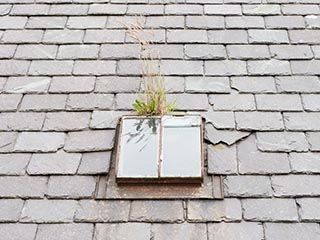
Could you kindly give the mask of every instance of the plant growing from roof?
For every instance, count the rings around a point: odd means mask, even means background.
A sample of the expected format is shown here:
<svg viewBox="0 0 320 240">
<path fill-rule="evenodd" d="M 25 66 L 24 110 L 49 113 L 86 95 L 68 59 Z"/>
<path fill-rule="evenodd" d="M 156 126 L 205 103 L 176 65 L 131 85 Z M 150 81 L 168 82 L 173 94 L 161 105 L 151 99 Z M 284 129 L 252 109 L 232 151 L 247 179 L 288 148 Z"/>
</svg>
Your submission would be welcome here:
<svg viewBox="0 0 320 240">
<path fill-rule="evenodd" d="M 165 82 L 165 78 L 161 73 L 159 69 L 160 58 L 158 53 L 155 52 L 152 46 L 152 42 L 149 38 L 155 35 L 152 29 L 146 31 L 143 27 L 144 18 L 140 16 L 141 17 L 136 17 L 136 21 L 133 23 L 123 23 L 126 28 L 127 35 L 131 37 L 140 47 L 140 53 L 141 69 L 143 89 L 139 94 L 137 98 L 133 104 L 134 109 L 138 115 L 145 115 L 149 116 L 170 114 L 174 111 L 175 105 L 175 101 L 168 103 L 166 93 Z"/>
</svg>

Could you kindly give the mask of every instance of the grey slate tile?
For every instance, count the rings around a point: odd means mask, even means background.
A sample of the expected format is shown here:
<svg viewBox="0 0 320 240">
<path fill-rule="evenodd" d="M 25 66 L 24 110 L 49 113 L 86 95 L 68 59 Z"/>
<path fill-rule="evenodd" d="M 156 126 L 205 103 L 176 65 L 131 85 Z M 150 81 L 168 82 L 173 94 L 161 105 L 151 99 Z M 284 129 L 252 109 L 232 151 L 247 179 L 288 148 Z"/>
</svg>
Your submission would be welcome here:
<svg viewBox="0 0 320 240">
<path fill-rule="evenodd" d="M 231 91 L 231 93 L 229 94 L 210 94 L 209 97 L 209 103 L 213 105 L 213 109 L 216 110 L 230 111 L 231 110 L 241 110 L 239 111 L 246 110 L 255 110 L 256 108 L 255 104 L 254 95 L 252 94 L 239 94 L 235 91 Z"/>
<path fill-rule="evenodd" d="M 29 95 L 24 95 L 20 108 L 21 110 L 28 111 L 45 111 L 60 110 L 64 110 L 66 105 L 67 95 L 57 94 L 45 94 L 41 95 L 31 94 Z"/>
<path fill-rule="evenodd" d="M 0 202 L 0 222 L 16 222 L 19 220 L 20 216 L 24 201 L 20 199 L 1 199 Z"/>
<path fill-rule="evenodd" d="M 71 132 L 68 135 L 65 146 L 64 147 L 65 151 L 70 152 L 84 152 L 97 151 L 110 150 L 113 148 L 115 132 L 114 130 L 97 130 L 93 131 L 89 131 Z"/>
<path fill-rule="evenodd" d="M 244 5 L 242 11 L 244 15 L 263 15 L 261 16 L 268 15 L 278 15 L 281 13 L 280 10 L 280 5 L 274 4 L 267 4 L 253 5 L 249 4 L 251 5 Z"/>
<path fill-rule="evenodd" d="M 25 4 L 16 4 L 18 5 L 14 5 L 11 12 L 12 15 L 39 15 L 48 13 L 50 6 L 51 5 L 44 5 L 46 4 L 40 5 L 34 5 L 36 6 Z M 29 1 L 25 2 L 28 3 L 28 2 Z"/>
<path fill-rule="evenodd" d="M 301 96 L 303 104 L 303 108 L 308 111 L 320 111 L 320 96 L 315 94 L 302 94 Z"/>
<path fill-rule="evenodd" d="M 294 199 L 243 199 L 242 203 L 244 211 L 244 219 L 251 221 L 268 221 L 272 222 L 285 221 L 291 221 L 295 222 L 298 221 L 298 216 L 296 204 Z"/>
<path fill-rule="evenodd" d="M 300 173 L 319 173 L 320 171 L 320 153 L 318 153 L 314 152 L 314 153 L 309 152 L 307 153 L 290 153 L 289 157 L 291 166 L 293 172 Z"/>
<path fill-rule="evenodd" d="M 320 211 L 319 213 L 320 200 L 317 198 L 299 198 L 297 199 L 297 203 L 299 206 L 300 210 L 299 212 L 302 220 L 307 221 L 319 221 L 320 219 Z"/>
<path fill-rule="evenodd" d="M 320 188 L 320 177 L 317 175 L 285 175 L 281 176 L 273 176 L 272 179 L 272 184 L 274 192 L 274 195 L 279 197 L 304 196 L 319 196 Z"/>
<path fill-rule="evenodd" d="M 18 45 L 12 44 L 7 44 L 9 45 L 2 44 L 0 51 L 0 58 L 12 58 L 14 56 L 17 46 Z"/>
<path fill-rule="evenodd" d="M 19 176 L 3 176 L 1 177 L 0 178 L 0 195 L 1 197 L 10 198 L 43 198 L 45 192 L 47 188 L 47 177 L 41 177 Z"/>
<path fill-rule="evenodd" d="M 227 146 L 223 144 L 218 144 L 216 145 L 209 145 L 207 149 L 208 155 L 208 173 L 211 174 L 224 174 L 222 175 L 229 174 L 236 174 L 238 170 L 237 167 L 237 154 L 235 145 L 231 146 Z"/>
<path fill-rule="evenodd" d="M 45 113 L 39 113 L 27 112 L 15 113 L 11 112 L 5 113 L 0 114 L 0 130 L 7 131 L 18 131 L 41 130 L 44 121 L 45 115 Z M 25 119 L 22 122 L 21 119 Z"/>
<path fill-rule="evenodd" d="M 237 5 L 213 5 L 209 4 L 204 6 L 204 13 L 208 15 L 241 15 L 241 6 Z"/>
<path fill-rule="evenodd" d="M 237 150 L 238 150 L 238 154 L 239 174 L 257 174 L 262 175 L 288 173 L 291 171 L 287 154 L 285 153 L 280 153 L 262 152 L 258 150 L 257 145 L 255 134 L 251 134 L 249 137 L 238 143 Z"/>
<path fill-rule="evenodd" d="M 77 201 L 73 200 L 27 200 L 23 208 L 20 220 L 20 222 L 29 223 L 55 223 L 72 222 L 75 211 L 77 205 Z"/>
<path fill-rule="evenodd" d="M 94 15 L 103 15 L 107 14 L 114 15 L 120 15 L 125 14 L 125 13 L 127 9 L 127 5 L 119 4 L 94 4 L 96 3 L 89 5 L 89 12 L 87 13 Z"/>
<path fill-rule="evenodd" d="M 80 174 L 90 175 L 95 174 L 106 174 L 110 171 L 109 170 L 111 159 L 111 152 L 93 152 L 89 153 L 84 153 L 82 156 L 81 163 L 80 165 L 77 173 Z"/>
<path fill-rule="evenodd" d="M 29 164 L 28 165 L 27 171 L 29 175 L 46 175 L 51 174 L 49 175 L 56 174 L 75 174 L 79 166 L 81 158 L 81 154 L 75 153 L 66 153 L 63 151 L 59 151 L 54 153 L 33 154 Z"/>
<path fill-rule="evenodd" d="M 266 131 L 283 130 L 284 126 L 282 117 L 281 113 L 275 112 L 235 112 L 235 114 L 236 126 L 237 130 L 252 131 L 250 130 Z"/>
<path fill-rule="evenodd" d="M 208 230 L 209 240 L 219 239 L 238 240 L 247 240 L 262 239 L 263 237 L 263 226 L 259 223 L 243 222 L 241 223 L 217 223 L 209 224 L 208 226 Z"/>
<path fill-rule="evenodd" d="M 185 90 L 186 92 L 195 93 L 204 93 L 228 93 L 232 90 L 230 88 L 229 79 L 225 77 L 186 77 L 185 86 Z"/>
<path fill-rule="evenodd" d="M 309 143 L 310 150 L 315 151 L 320 151 L 320 133 L 318 132 L 308 132 L 307 134 L 306 132 L 307 139 Z"/>
<path fill-rule="evenodd" d="M 188 221 L 193 222 L 205 222 L 209 221 L 220 222 L 222 221 L 229 222 L 237 221 L 241 220 L 242 211 L 241 206 L 240 200 L 233 198 L 229 198 L 222 201 L 202 200 L 190 200 L 188 203 L 188 210 L 187 214 L 188 216 Z"/>
<path fill-rule="evenodd" d="M 275 78 L 278 91 L 282 93 L 300 93 L 298 92 L 305 93 L 319 93 L 320 91 L 320 82 L 317 76 L 279 76 Z"/>
<path fill-rule="evenodd" d="M 43 131 L 69 131 L 82 130 L 88 128 L 91 114 L 90 112 L 52 112 L 46 114 L 46 118 L 43 127 Z"/>
<path fill-rule="evenodd" d="M 252 175 L 254 176 L 227 176 L 223 181 L 224 185 L 225 195 L 227 197 L 238 197 L 242 198 L 259 197 L 263 198 L 266 197 L 272 197 L 272 193 L 271 182 L 269 176 L 256 176 Z"/>
<path fill-rule="evenodd" d="M 51 77 L 32 77 L 21 76 L 19 77 L 9 77 L 6 85 L 4 89 L 5 92 L 10 93 L 43 93 L 47 92 L 48 89 L 51 81 Z"/>
<path fill-rule="evenodd" d="M 34 240 L 36 235 L 37 227 L 37 225 L 35 224 L 30 224 L 12 223 L 8 223 L 6 224 L 1 224 L 0 231 L 1 236 L 5 239 L 10 240 L 21 239 L 30 240 Z"/>
<path fill-rule="evenodd" d="M 108 77 L 98 77 L 96 80 L 95 88 L 95 92 L 100 93 L 120 93 L 125 92 L 129 93 L 136 92 L 140 89 L 140 79 L 136 77 L 127 77 L 112 76 Z"/>
<path fill-rule="evenodd" d="M 14 75 L 18 76 L 20 75 L 24 75 L 27 73 L 30 62 L 25 60 L 0 60 L 0 74 L 3 76 L 9 76 Z"/>
<path fill-rule="evenodd" d="M 50 176 L 48 183 L 48 189 L 46 195 L 50 198 L 67 198 L 74 199 L 89 198 L 93 197 L 95 191 L 96 185 L 96 179 L 92 176 Z"/>
<path fill-rule="evenodd" d="M 301 100 L 299 95 L 286 94 L 282 94 L 276 95 L 278 94 L 270 95 L 260 94 L 256 94 L 255 96 L 257 104 L 257 108 L 258 110 L 269 111 L 302 111 L 302 105 Z"/>
<path fill-rule="evenodd" d="M 18 135 L 18 133 L 14 132 L 0 132 L 0 152 L 3 153 L 11 152 L 12 151 Z"/>
<path fill-rule="evenodd" d="M 33 62 L 32 60 L 28 73 L 31 75 L 69 75 L 72 73 L 73 65 L 73 61 L 65 60 L 60 61 L 52 60 L 54 61 L 46 60 L 34 60 Z"/>
<path fill-rule="evenodd" d="M 78 205 L 75 216 L 75 222 L 126 222 L 128 221 L 130 206 L 130 201 L 122 201 L 116 200 L 110 201 L 112 200 L 105 201 L 85 200 L 81 200 Z"/>
<path fill-rule="evenodd" d="M 132 202 L 132 204 L 129 219 L 130 221 L 155 222 L 180 222 L 184 221 L 183 205 L 182 201 L 163 201 L 165 200 L 159 201 L 146 201 L 136 200 Z"/>
<path fill-rule="evenodd" d="M 239 91 L 239 93 L 274 93 L 277 91 L 276 88 L 275 81 L 273 77 L 263 76 L 258 76 L 260 77 L 253 76 L 255 77 L 231 77 L 231 87 Z"/>
<path fill-rule="evenodd" d="M 43 36 L 42 42 L 44 43 L 53 44 L 80 43 L 82 43 L 84 36 L 84 30 L 72 30 L 64 29 L 62 30 L 46 30 Z"/>
<path fill-rule="evenodd" d="M 300 132 L 258 132 L 257 135 L 257 143 L 258 149 L 262 151 L 273 152 L 289 152 L 293 151 L 300 152 L 304 152 L 308 150 L 308 145 L 304 133 Z"/>
<path fill-rule="evenodd" d="M 109 110 L 112 108 L 114 99 L 114 95 L 112 94 L 92 94 L 94 93 L 82 94 L 79 93 L 75 94 L 70 94 L 67 101 L 66 108 L 69 110 L 93 110 L 98 109 L 105 110 Z"/>
<path fill-rule="evenodd" d="M 64 133 L 42 132 L 23 132 L 18 135 L 16 143 L 14 146 L 14 151 L 17 152 L 55 152 L 60 148 L 64 146 L 65 142 L 65 135 Z"/>
<path fill-rule="evenodd" d="M 151 224 L 141 223 L 116 223 L 114 224 L 97 224 L 95 229 L 94 238 L 98 240 L 102 240 L 107 238 L 110 237 L 115 240 L 123 240 L 132 238 L 135 239 L 147 240 L 150 239 L 151 233 Z"/>
<path fill-rule="evenodd" d="M 85 224 L 43 224 L 39 225 L 37 232 L 37 236 L 36 239 L 39 240 L 66 240 L 75 239 L 92 240 L 93 232 L 94 227 L 93 224 L 89 224 L 83 223 Z"/>
<path fill-rule="evenodd" d="M 0 107 L 1 111 L 5 111 L 16 110 L 18 108 L 18 104 L 20 103 L 22 96 L 21 94 L 1 94 L 0 99 Z"/>
<path fill-rule="evenodd" d="M 25 27 L 27 29 L 62 29 L 64 28 L 67 21 L 67 17 L 35 17 L 31 16 L 33 17 L 29 17 L 28 21 Z"/>
<path fill-rule="evenodd" d="M 3 175 L 24 175 L 26 171 L 26 169 L 31 157 L 31 154 L 27 154 L 24 153 L 20 154 L 0 154 L 0 174 Z"/>
<path fill-rule="evenodd" d="M 186 44 L 184 47 L 185 56 L 188 58 L 193 59 L 225 59 L 226 57 L 225 49 L 224 46 L 220 45 L 215 45 L 195 44 Z"/>
<path fill-rule="evenodd" d="M 307 130 L 312 131 L 316 131 L 320 130 L 320 125 L 319 127 L 318 121 L 320 118 L 320 113 L 318 112 L 309 112 L 301 113 L 298 117 L 297 113 L 291 113 L 287 112 L 289 113 L 284 113 L 284 119 L 285 125 L 288 130 L 301 131 L 305 131 Z"/>
<path fill-rule="evenodd" d="M 165 240 L 169 238 L 173 238 L 179 240 L 187 239 L 194 240 L 198 239 L 199 240 L 206 240 L 207 238 L 207 232 L 206 225 L 204 224 L 193 224 L 186 223 L 182 224 L 154 224 L 152 227 L 152 231 L 154 239 L 155 240 Z"/>
<path fill-rule="evenodd" d="M 303 238 L 308 239 L 314 239 L 319 238 L 320 234 L 319 226 L 317 224 L 313 223 L 298 223 L 294 224 L 282 223 L 275 224 L 277 223 L 266 223 L 265 229 L 266 233 L 266 237 L 272 239 L 276 240 L 287 239 L 285 238 L 292 239 L 299 239 Z"/>
<path fill-rule="evenodd" d="M 90 128 L 95 129 L 115 129 L 118 124 L 120 117 L 125 116 L 123 115 L 128 115 L 132 112 L 120 111 L 93 111 L 90 122 Z"/>
</svg>

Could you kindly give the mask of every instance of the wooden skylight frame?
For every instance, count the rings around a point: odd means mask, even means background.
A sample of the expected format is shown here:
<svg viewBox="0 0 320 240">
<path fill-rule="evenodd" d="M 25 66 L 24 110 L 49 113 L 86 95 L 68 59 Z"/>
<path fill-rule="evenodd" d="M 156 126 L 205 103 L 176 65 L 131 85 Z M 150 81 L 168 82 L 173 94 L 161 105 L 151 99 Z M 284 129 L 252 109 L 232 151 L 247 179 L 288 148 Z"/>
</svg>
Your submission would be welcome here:
<svg viewBox="0 0 320 240">
<path fill-rule="evenodd" d="M 203 127 L 203 121 L 200 115 L 166 115 L 162 116 L 124 116 L 120 119 L 115 171 L 117 183 L 194 183 L 201 184 L 203 180 L 204 172 Z M 152 148 L 150 141 L 157 142 L 157 150 L 151 149 L 151 153 L 156 155 L 156 165 L 157 166 L 153 166 L 151 175 L 136 174 L 135 177 L 130 171 L 142 171 L 149 172 L 148 167 L 142 163 L 144 161 L 147 165 L 155 163 L 147 161 L 150 159 L 135 159 L 131 154 L 127 155 L 131 151 L 135 154 L 143 156 L 146 147 L 139 149 L 129 142 L 134 140 L 127 137 L 128 133 L 125 125 L 129 122 L 140 121 L 144 125 L 148 121 L 153 121 L 157 122 L 159 129 L 152 129 L 156 130 L 151 139 L 144 139 L 145 143 L 150 144 L 147 146 Z M 181 143 L 176 145 L 177 152 L 170 150 L 172 141 L 178 141 L 179 139 L 187 145 L 194 145 L 194 148 L 182 149 Z M 139 132 L 133 137 L 137 137 L 134 141 L 143 141 L 139 139 L 144 137 L 143 133 Z M 185 132 L 187 130 L 192 138 L 183 135 L 179 136 L 177 133 Z M 124 164 L 133 164 L 125 174 Z M 173 155 L 178 156 L 174 159 L 163 159 L 167 156 Z M 192 123 L 193 120 L 198 122 L 192 124 L 187 124 L 188 120 Z M 169 125 L 172 124 L 176 121 L 176 125 Z M 175 164 L 174 166 L 170 166 L 170 163 Z M 187 159 L 192 154 L 192 158 Z M 185 150 L 179 153 L 179 150 Z M 185 163 L 184 166 L 180 164 Z M 167 173 L 164 172 L 166 168 Z M 135 166 L 141 164 L 141 166 Z M 157 171 L 155 173 L 155 167 Z M 136 162 L 141 160 L 141 162 Z"/>
</svg>

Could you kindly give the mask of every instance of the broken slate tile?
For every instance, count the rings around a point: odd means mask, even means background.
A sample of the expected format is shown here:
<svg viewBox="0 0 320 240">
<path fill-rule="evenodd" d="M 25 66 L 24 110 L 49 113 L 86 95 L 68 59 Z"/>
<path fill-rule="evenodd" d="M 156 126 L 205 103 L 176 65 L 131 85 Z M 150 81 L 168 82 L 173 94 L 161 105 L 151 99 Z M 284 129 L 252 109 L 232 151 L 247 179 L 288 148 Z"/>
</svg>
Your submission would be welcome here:
<svg viewBox="0 0 320 240">
<path fill-rule="evenodd" d="M 216 145 L 209 145 L 207 149 L 208 153 L 208 173 L 211 174 L 233 174 L 237 173 L 237 156 L 236 149 L 235 145 L 229 146 L 228 146 L 224 144 L 220 144 Z"/>
<path fill-rule="evenodd" d="M 231 145 L 244 138 L 251 134 L 251 132 L 240 131 L 232 130 L 218 130 L 210 124 L 206 124 L 205 129 L 205 138 L 213 144 L 224 143 L 228 145 Z"/>
<path fill-rule="evenodd" d="M 288 173 L 291 171 L 287 154 L 286 153 L 282 153 L 262 152 L 258 150 L 257 145 L 256 138 L 255 134 L 251 134 L 251 135 L 242 141 L 238 143 L 237 149 L 238 153 L 238 157 L 239 171 L 242 174 L 265 174 L 284 173 Z"/>
<path fill-rule="evenodd" d="M 210 110 L 207 112 L 201 113 L 201 115 L 205 118 L 207 123 L 211 123 L 216 129 L 234 129 L 235 127 L 235 120 L 233 112 L 225 111 L 214 111 Z"/>
</svg>

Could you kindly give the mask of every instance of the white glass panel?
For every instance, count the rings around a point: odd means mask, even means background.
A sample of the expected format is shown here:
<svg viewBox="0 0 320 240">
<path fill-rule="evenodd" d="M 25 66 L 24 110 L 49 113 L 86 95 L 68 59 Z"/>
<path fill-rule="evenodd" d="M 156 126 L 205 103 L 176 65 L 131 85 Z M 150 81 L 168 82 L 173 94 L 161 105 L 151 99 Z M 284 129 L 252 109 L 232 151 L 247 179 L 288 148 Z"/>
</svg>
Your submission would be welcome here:
<svg viewBox="0 0 320 240">
<path fill-rule="evenodd" d="M 120 152 L 118 166 L 118 177 L 144 178 L 151 177 L 158 177 L 159 142 L 160 122 L 160 118 L 140 118 L 136 119 L 124 118 L 122 125 L 122 130 L 120 138 Z"/>
<path fill-rule="evenodd" d="M 163 127 L 185 127 L 200 126 L 201 124 L 201 117 L 199 116 L 163 116 L 162 119 L 162 123 Z"/>
<path fill-rule="evenodd" d="M 161 177 L 201 177 L 201 117 L 199 116 L 173 117 L 167 116 L 163 118 L 162 143 L 162 154 Z"/>
</svg>

